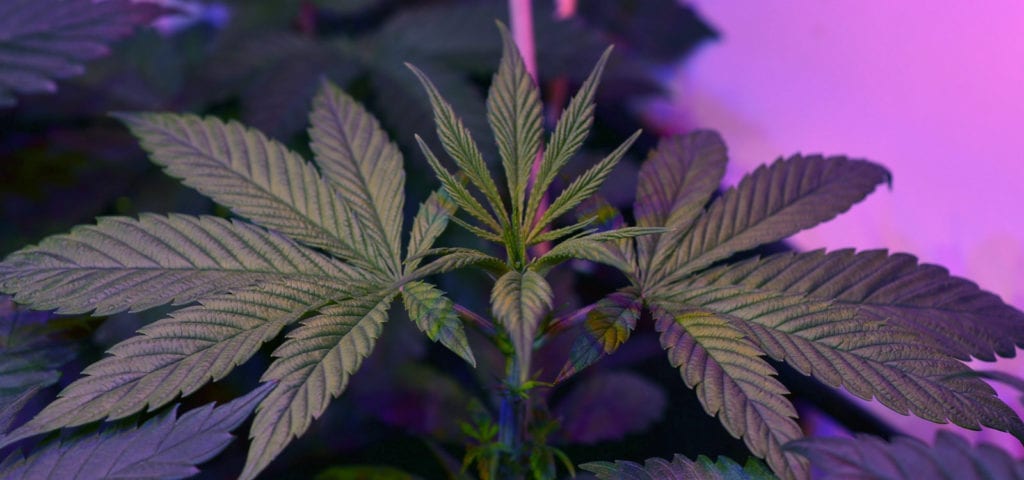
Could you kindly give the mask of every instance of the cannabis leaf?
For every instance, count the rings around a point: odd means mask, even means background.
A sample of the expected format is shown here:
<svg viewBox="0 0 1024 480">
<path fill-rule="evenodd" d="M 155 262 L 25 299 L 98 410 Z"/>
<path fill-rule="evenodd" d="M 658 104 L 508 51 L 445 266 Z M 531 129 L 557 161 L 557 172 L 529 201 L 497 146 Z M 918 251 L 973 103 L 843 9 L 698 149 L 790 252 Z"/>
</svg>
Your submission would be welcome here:
<svg viewBox="0 0 1024 480">
<path fill-rule="evenodd" d="M 275 381 L 277 385 L 259 406 L 250 433 L 252 441 L 245 467 L 240 478 L 251 479 L 276 457 L 292 439 L 307 430 L 311 422 L 323 413 L 331 399 L 339 395 L 346 387 L 350 376 L 369 354 L 387 319 L 386 311 L 395 295 L 393 291 L 383 290 L 366 294 L 321 309 L 315 316 L 303 321 L 300 327 L 288 334 L 288 340 L 274 352 L 275 360 L 264 375 L 261 381 Z"/>
<path fill-rule="evenodd" d="M 602 462 L 592 462 L 580 465 L 581 469 L 592 472 L 601 480 L 651 480 L 674 479 L 726 480 L 772 480 L 776 478 L 763 464 L 752 458 L 743 466 L 726 457 L 719 457 L 717 462 L 712 462 L 707 456 L 699 456 L 695 462 L 677 453 L 671 462 L 658 458 L 647 459 L 643 465 L 628 461 Z"/>
<path fill-rule="evenodd" d="M 716 283 L 739 284 L 748 287 L 800 294 L 816 299 L 829 300 L 838 305 L 857 305 L 860 314 L 906 328 L 946 354 L 968 361 L 971 356 L 990 361 L 996 356 L 1013 357 L 1016 345 L 1024 345 L 1024 315 L 1002 302 L 996 295 L 982 290 L 968 280 L 951 276 L 940 266 L 918 263 L 915 257 L 904 253 L 890 254 L 882 250 L 858 252 L 843 250 L 827 252 L 821 250 L 800 254 L 782 254 L 748 261 L 707 272 L 701 276 Z"/>
<path fill-rule="evenodd" d="M 1012 354 L 1024 330 L 1024 315 L 968 281 L 952 277 L 942 268 L 919 264 L 909 255 L 851 251 L 781 254 L 728 264 L 728 257 L 780 239 L 840 214 L 890 178 L 884 169 L 869 162 L 844 158 L 796 155 L 759 168 L 715 200 L 708 202 L 724 172 L 727 151 L 718 134 L 698 132 L 662 140 L 641 168 L 634 209 L 639 227 L 667 229 L 578 255 L 615 266 L 627 273 L 637 298 L 653 315 L 664 349 L 710 415 L 718 415 L 729 433 L 744 440 L 753 453 L 764 459 L 781 478 L 805 477 L 807 465 L 781 447 L 801 436 L 792 407 L 765 356 L 788 363 L 801 372 L 867 399 L 876 399 L 896 411 L 941 423 L 952 422 L 973 430 L 986 425 L 1024 438 L 1024 424 L 987 384 L 962 374 L 970 370 L 956 359 L 983 358 Z M 621 291 L 593 306 L 560 379 L 577 371 L 626 340 L 635 323 L 628 298 Z"/>
<path fill-rule="evenodd" d="M 851 160 L 844 157 L 796 156 L 777 161 L 769 166 L 762 166 L 743 178 L 738 186 L 727 191 L 701 215 L 688 233 L 681 238 L 681 244 L 674 248 L 672 257 L 654 270 L 667 276 L 662 282 L 671 282 L 736 253 L 778 240 L 832 218 L 845 211 L 872 191 L 878 184 L 889 180 L 889 173 L 880 166 L 861 160 Z"/>
<path fill-rule="evenodd" d="M 370 251 L 363 232 L 353 222 L 352 206 L 342 201 L 337 192 L 320 176 L 315 167 L 281 144 L 235 122 L 226 123 L 214 118 L 202 119 L 192 115 L 152 114 L 120 114 L 120 118 L 129 126 L 156 163 L 164 166 L 167 172 L 238 214 L 308 245 L 321 248 L 372 271 L 384 270 L 380 260 Z"/>
<path fill-rule="evenodd" d="M 534 337 L 542 315 L 552 306 L 552 293 L 550 285 L 540 274 L 529 270 L 524 273 L 509 271 L 497 280 L 493 288 L 491 301 L 495 316 L 510 334 L 518 357 L 521 370 L 520 374 L 525 377 L 529 377 L 529 356 L 532 349 Z"/>
<path fill-rule="evenodd" d="M 587 313 L 582 325 L 582 332 L 575 340 L 570 352 L 570 358 L 556 379 L 557 383 L 584 369 L 604 356 L 617 350 L 628 338 L 641 314 L 642 302 L 633 291 L 626 290 L 613 293 L 596 303 L 593 308 Z"/>
<path fill-rule="evenodd" d="M 311 145 L 317 162 L 327 178 L 345 201 L 356 219 L 352 229 L 353 237 L 360 239 L 359 250 L 365 251 L 372 246 L 381 246 L 372 254 L 385 259 L 382 268 L 391 276 L 400 275 L 402 208 L 404 201 L 404 171 L 402 167 L 402 156 L 397 147 L 388 139 L 375 118 L 339 89 L 326 82 L 315 100 L 311 117 Z"/>
<path fill-rule="evenodd" d="M 275 385 L 260 403 L 250 434 L 252 444 L 242 478 L 253 478 L 322 413 L 373 348 L 394 299 L 400 294 L 411 319 L 431 338 L 473 363 L 473 356 L 453 303 L 423 278 L 469 264 L 497 260 L 481 252 L 467 257 L 464 252 L 439 252 L 431 249 L 455 208 L 443 193 L 428 198 L 414 221 L 405 260 L 401 243 L 404 178 L 401 154 L 370 114 L 336 86 L 324 81 L 313 103 L 310 134 L 316 166 L 259 132 L 233 122 L 175 114 L 119 114 L 154 160 L 172 175 L 262 227 L 238 220 L 170 214 L 104 218 L 10 255 L 0 265 L 0 289 L 35 308 L 56 308 L 59 312 L 107 314 L 164 305 L 190 304 L 141 329 L 138 335 L 111 347 L 109 356 L 88 367 L 43 411 L 0 440 L 0 446 L 59 428 L 127 417 L 145 409 L 151 411 L 226 375 L 295 322 L 261 381 Z M 420 268 L 425 256 L 441 255 Z"/>
<path fill-rule="evenodd" d="M 96 433 L 85 435 L 79 434 L 46 443 L 27 458 L 16 452 L 0 463 L 0 478 L 65 479 L 85 480 L 107 478 L 185 478 L 199 473 L 196 465 L 212 458 L 227 446 L 234 437 L 229 433 L 239 426 L 249 415 L 254 407 L 267 393 L 271 385 L 264 385 L 248 394 L 218 407 L 208 404 L 189 411 L 179 417 L 175 406 L 137 427 L 132 424 L 110 426 Z"/>
<path fill-rule="evenodd" d="M 851 271 L 847 275 L 820 277 L 816 274 L 799 277 L 799 284 L 807 289 L 774 289 L 771 280 L 758 286 L 746 284 L 742 288 L 730 287 L 744 275 L 722 275 L 723 269 L 717 269 L 695 278 L 687 289 L 691 291 L 689 302 L 727 312 L 746 320 L 736 324 L 769 355 L 832 386 L 842 386 L 855 395 L 867 399 L 875 398 L 896 412 L 909 413 L 939 423 L 953 422 L 966 428 L 976 429 L 983 425 L 1012 433 L 1019 438 L 1024 437 L 1024 427 L 1012 410 L 994 396 L 994 390 L 976 378 L 958 375 L 970 370 L 962 363 L 936 349 L 927 336 L 902 327 L 894 315 L 884 322 L 873 312 L 871 302 L 843 302 L 841 298 L 858 299 L 858 289 L 851 289 L 833 302 L 808 296 L 796 295 L 794 291 L 813 291 L 816 285 L 841 285 L 857 276 Z M 876 292 L 880 295 L 901 295 L 927 292 L 908 283 L 905 291 L 896 283 Z M 749 272 L 751 261 L 724 268 L 730 273 Z M 796 259 L 804 255 L 781 254 L 783 258 Z M 970 304 L 960 304 L 961 308 L 969 310 Z"/>
<path fill-rule="evenodd" d="M 868 435 L 857 435 L 852 438 L 810 438 L 789 443 L 786 449 L 807 457 L 814 466 L 825 472 L 824 478 L 873 478 L 891 480 L 909 480 L 923 478 L 936 478 L 966 480 L 999 479 L 1024 479 L 1024 463 L 1013 458 L 1000 448 L 988 444 L 970 445 L 965 439 L 949 431 L 940 431 L 936 437 L 934 445 L 930 447 L 920 440 L 912 437 L 900 436 L 890 442 Z"/>
<path fill-rule="evenodd" d="M 17 102 L 12 94 L 53 93 L 57 88 L 54 80 L 80 75 L 84 72 L 83 62 L 106 55 L 111 42 L 132 32 L 136 26 L 146 24 L 160 11 L 154 5 L 136 4 L 127 0 L 111 0 L 100 2 L 89 0 L 8 0 L 0 4 L 0 107 L 12 106 Z"/>
<path fill-rule="evenodd" d="M 401 291 L 405 308 L 410 317 L 425 334 L 432 340 L 440 342 L 472 365 L 476 364 L 471 351 L 461 322 L 454 308 L 454 303 L 433 285 L 419 281 L 414 281 L 403 286 Z"/>
<path fill-rule="evenodd" d="M 507 181 L 513 221 L 519 226 L 524 223 L 524 205 L 530 172 L 541 143 L 542 129 L 541 106 L 538 88 L 529 73 L 510 34 L 503 25 L 498 23 L 503 42 L 503 55 L 499 68 L 493 79 L 487 101 L 488 119 L 495 136 Z"/>
<path fill-rule="evenodd" d="M 38 245 L 11 254 L 0 266 L 0 289 L 15 293 L 14 300 L 37 309 L 56 309 L 60 313 L 84 313 L 93 311 L 99 316 L 127 310 L 141 310 L 164 304 L 185 304 L 211 294 L 265 282 L 294 280 L 335 282 L 359 280 L 367 275 L 361 271 L 302 247 L 286 237 L 246 223 L 205 216 L 201 217 L 172 214 L 167 216 L 146 214 L 137 219 L 122 217 L 102 217 L 95 226 L 78 226 L 68 234 L 49 237 Z"/>
<path fill-rule="evenodd" d="M 639 173 L 634 210 L 638 226 L 664 226 L 672 229 L 670 233 L 637 238 L 636 249 L 643 271 L 651 271 L 653 267 L 667 261 L 667 257 L 673 250 L 671 246 L 678 244 L 682 236 L 687 233 L 692 223 L 702 212 L 708 198 L 716 191 L 724 174 L 727 161 L 725 144 L 717 133 L 708 131 L 698 131 L 688 135 L 668 137 L 661 140 L 645 161 Z"/>
<path fill-rule="evenodd" d="M 807 472 L 807 464 L 797 457 L 782 451 L 782 446 L 803 435 L 799 425 L 795 422 L 796 410 L 784 396 L 788 391 L 774 378 L 776 371 L 762 358 L 763 352 L 752 343 L 721 313 L 705 310 L 692 309 L 685 303 L 678 305 L 661 301 L 655 309 L 656 328 L 661 334 L 661 346 L 667 350 L 670 364 L 679 369 L 687 386 L 694 389 L 704 409 L 711 415 L 717 415 L 729 433 L 738 438 L 743 438 L 752 453 L 767 460 L 774 470 L 784 478 L 802 478 Z"/>
<path fill-rule="evenodd" d="M 218 380 L 252 356 L 263 343 L 275 337 L 284 326 L 296 321 L 313 305 L 325 305 L 330 298 L 344 295 L 343 291 L 324 287 L 312 282 L 293 282 L 270 284 L 203 299 L 195 306 L 185 308 L 141 329 L 138 335 L 116 344 L 107 352 L 112 355 L 89 366 L 81 373 L 85 376 L 66 387 L 58 398 L 28 422 L 10 435 L 8 442 L 63 427 L 80 425 L 107 418 L 112 420 L 127 417 L 147 407 L 153 410 L 172 401 L 180 395 L 189 395 L 211 380 Z"/>
</svg>

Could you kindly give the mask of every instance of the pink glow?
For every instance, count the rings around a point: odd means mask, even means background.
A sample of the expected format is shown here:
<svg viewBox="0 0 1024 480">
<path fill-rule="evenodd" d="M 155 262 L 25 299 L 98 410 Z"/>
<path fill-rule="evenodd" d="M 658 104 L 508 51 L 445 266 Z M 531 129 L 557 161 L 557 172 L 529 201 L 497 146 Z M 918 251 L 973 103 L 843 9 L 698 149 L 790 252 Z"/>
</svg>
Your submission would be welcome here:
<svg viewBox="0 0 1024 480">
<path fill-rule="evenodd" d="M 1009 0 L 978 2 L 920 0 L 897 2 L 886 0 L 794 0 L 780 1 L 696 0 L 691 3 L 724 35 L 720 42 L 705 47 L 674 75 L 674 102 L 655 106 L 653 112 L 669 129 L 712 128 L 722 132 L 731 150 L 730 182 L 761 163 L 795 152 L 841 154 L 870 159 L 888 165 L 894 176 L 893 190 L 877 192 L 840 219 L 793 239 L 798 248 L 886 248 L 914 253 L 925 261 L 946 265 L 954 274 L 966 276 L 1019 307 L 1024 307 L 1024 112 L 1024 2 Z M 891 415 L 899 427 L 930 440 L 934 429 L 931 423 Z M 997 431 L 974 434 L 1021 451 L 1019 442 Z M 1021 373 L 1021 360 L 999 363 L 1000 368 Z M 1018 407 L 1017 394 L 1005 399 Z"/>
</svg>

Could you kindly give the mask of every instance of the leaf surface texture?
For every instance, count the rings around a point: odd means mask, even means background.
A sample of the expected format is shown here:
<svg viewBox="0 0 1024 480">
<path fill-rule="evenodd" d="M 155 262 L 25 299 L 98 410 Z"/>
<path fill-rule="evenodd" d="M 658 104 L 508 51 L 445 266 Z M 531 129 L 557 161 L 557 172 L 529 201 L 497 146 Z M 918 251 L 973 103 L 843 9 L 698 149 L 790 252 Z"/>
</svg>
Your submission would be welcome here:
<svg viewBox="0 0 1024 480">
<path fill-rule="evenodd" d="M 246 223 L 205 216 L 201 217 L 173 214 L 168 216 L 145 214 L 138 219 L 123 217 L 102 217 L 95 226 L 79 226 L 67 234 L 50 236 L 38 245 L 11 254 L 0 265 L 0 289 L 15 293 L 15 300 L 37 309 L 57 309 L 61 313 L 82 313 L 94 311 L 96 315 L 105 315 L 126 310 L 141 310 L 161 305 L 187 303 L 211 294 L 264 282 L 285 281 L 291 279 L 310 281 L 330 281 L 360 278 L 364 275 L 361 271 L 307 249 L 280 235 Z"/>
<path fill-rule="evenodd" d="M 30 457 L 22 458 L 17 452 L 0 464 L 0 477 L 63 480 L 121 479 L 138 478 L 184 478 L 198 474 L 197 465 L 210 459 L 226 447 L 234 437 L 230 433 L 248 417 L 257 403 L 267 394 L 268 386 L 264 386 L 238 399 L 217 407 L 207 404 L 177 416 L 175 407 L 137 427 L 130 425 L 109 427 L 92 434 L 53 441 L 36 450 Z"/>
</svg>

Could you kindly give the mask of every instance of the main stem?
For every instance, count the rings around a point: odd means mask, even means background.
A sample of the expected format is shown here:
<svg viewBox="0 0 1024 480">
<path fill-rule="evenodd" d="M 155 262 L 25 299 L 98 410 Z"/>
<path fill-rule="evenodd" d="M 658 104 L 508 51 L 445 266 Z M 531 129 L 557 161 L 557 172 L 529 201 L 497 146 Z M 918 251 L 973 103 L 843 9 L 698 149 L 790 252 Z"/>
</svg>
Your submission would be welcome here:
<svg viewBox="0 0 1024 480">
<path fill-rule="evenodd" d="M 533 351 L 522 352 L 527 365 L 520 365 L 520 354 L 514 350 L 507 354 L 505 383 L 502 395 L 499 413 L 498 440 L 506 452 L 500 458 L 497 478 L 504 479 L 522 478 L 528 466 L 520 463 L 523 457 L 524 429 L 527 424 L 527 402 L 523 395 L 523 384 L 528 377 L 529 359 Z M 537 75 L 531 0 L 508 0 L 512 34 L 529 73 L 536 81 Z"/>
<path fill-rule="evenodd" d="M 528 396 L 524 394 L 524 384 L 529 379 L 532 350 L 532 344 L 529 351 L 520 353 L 515 351 L 507 354 L 507 362 L 505 382 L 499 411 L 498 440 L 507 453 L 500 457 L 497 477 L 502 480 L 509 479 L 522 478 L 529 469 L 528 458 L 523 449 L 529 413 Z M 533 27 L 532 0 L 509 0 L 510 23 L 513 36 L 529 74 L 537 81 L 537 67 Z M 571 16 L 575 9 L 575 0 L 556 0 L 556 16 L 561 19 Z M 542 157 L 538 152 L 531 175 L 532 182 Z M 526 219 L 529 225 L 535 219 Z M 525 361 L 520 365 L 520 357 Z M 542 210 L 547 206 L 545 200 Z"/>
<path fill-rule="evenodd" d="M 520 460 L 523 456 L 523 429 L 526 424 L 526 416 L 527 412 L 525 399 L 520 395 L 520 384 L 521 373 L 517 355 L 513 354 L 507 358 L 506 379 L 506 388 L 502 394 L 499 416 L 499 427 L 498 440 L 505 448 L 507 453 L 503 455 L 499 465 L 498 479 L 511 479 L 520 478 L 523 474 L 521 467 Z"/>
</svg>

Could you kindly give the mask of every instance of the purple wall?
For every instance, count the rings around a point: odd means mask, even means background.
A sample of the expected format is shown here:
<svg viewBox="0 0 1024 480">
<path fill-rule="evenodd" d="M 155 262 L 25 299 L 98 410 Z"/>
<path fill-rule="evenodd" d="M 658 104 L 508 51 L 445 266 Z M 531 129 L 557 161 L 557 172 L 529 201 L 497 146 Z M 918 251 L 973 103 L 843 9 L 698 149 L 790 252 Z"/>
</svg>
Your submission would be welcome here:
<svg viewBox="0 0 1024 480">
<path fill-rule="evenodd" d="M 1024 306 L 1024 3 L 1019 0 L 988 0 L 981 2 L 918 0 L 796 0 L 778 1 L 698 0 L 691 2 L 722 35 L 721 40 L 702 49 L 673 75 L 674 101 L 652 106 L 652 115 L 668 129 L 712 128 L 721 131 L 731 149 L 730 183 L 757 165 L 794 152 L 838 154 L 867 158 L 887 165 L 894 175 L 893 191 L 880 191 L 836 221 L 794 238 L 798 248 L 886 248 L 913 253 L 928 262 L 942 263 L 957 275 L 966 276 L 1020 308 Z M 931 423 L 892 415 L 886 418 L 930 440 L 934 429 Z M 988 431 L 975 435 L 1024 452 L 1009 435 Z M 1024 361 L 1000 362 L 999 367 L 1024 375 Z M 1021 405 L 1013 393 L 1006 402 Z"/>
</svg>

